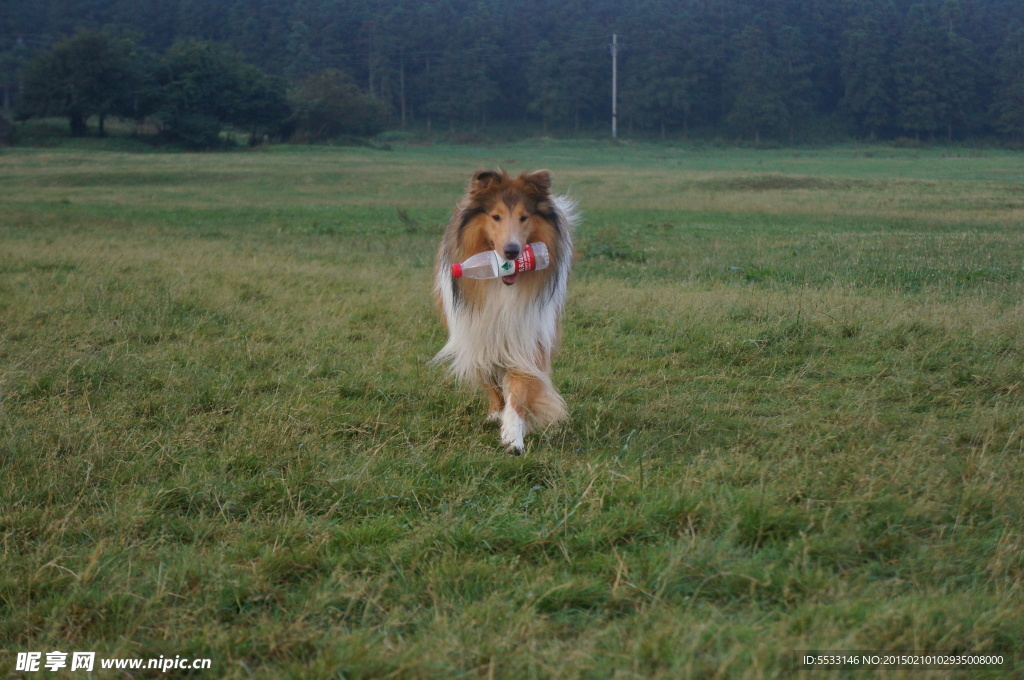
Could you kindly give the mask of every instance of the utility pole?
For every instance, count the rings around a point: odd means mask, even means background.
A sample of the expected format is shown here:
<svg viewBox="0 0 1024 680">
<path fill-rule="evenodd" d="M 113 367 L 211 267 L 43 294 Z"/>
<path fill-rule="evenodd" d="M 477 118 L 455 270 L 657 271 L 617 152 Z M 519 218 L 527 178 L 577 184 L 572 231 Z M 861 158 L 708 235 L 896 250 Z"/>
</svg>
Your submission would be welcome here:
<svg viewBox="0 0 1024 680">
<path fill-rule="evenodd" d="M 612 137 L 617 139 L 617 57 L 618 53 L 617 34 L 613 34 L 613 41 L 611 46 L 612 62 Z"/>
<path fill-rule="evenodd" d="M 406 106 L 405 81 L 405 67 L 404 52 L 401 57 L 400 68 L 400 98 L 401 120 L 401 127 L 404 131 L 406 128 L 406 121 L 407 117 Z"/>
</svg>

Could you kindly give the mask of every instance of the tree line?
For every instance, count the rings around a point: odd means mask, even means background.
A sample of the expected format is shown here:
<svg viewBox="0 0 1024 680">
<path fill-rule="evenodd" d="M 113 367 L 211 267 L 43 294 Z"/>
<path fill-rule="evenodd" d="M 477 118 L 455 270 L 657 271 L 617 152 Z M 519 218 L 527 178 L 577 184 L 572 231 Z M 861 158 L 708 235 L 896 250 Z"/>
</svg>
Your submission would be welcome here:
<svg viewBox="0 0 1024 680">
<path fill-rule="evenodd" d="M 311 141 L 341 134 L 368 134 L 384 125 L 459 133 L 506 123 L 537 132 L 590 134 L 607 129 L 611 105 L 611 34 L 618 34 L 618 99 L 620 127 L 626 134 L 716 136 L 757 140 L 801 141 L 816 137 L 955 139 L 992 136 L 1019 142 L 1024 138 L 1024 3 L 1016 0 L 570 0 L 559 3 L 527 0 L 10 0 L 0 15 L 0 81 L 6 101 L 29 114 L 54 108 L 30 88 L 48 58 L 52 63 L 75 30 L 106 37 L 119 70 L 95 78 L 124 86 L 105 114 L 152 119 L 170 133 L 202 142 L 217 125 L 249 130 L 255 136 L 296 134 Z M 217 104 L 203 109 L 208 96 Z"/>
<path fill-rule="evenodd" d="M 100 32 L 80 31 L 27 61 L 21 73 L 17 112 L 19 118 L 66 116 L 73 136 L 88 134 L 87 120 L 97 118 L 99 136 L 105 136 L 105 122 L 110 116 L 154 123 L 160 135 L 191 148 L 212 148 L 223 144 L 221 133 L 226 129 L 246 135 L 251 142 L 296 137 L 309 142 L 346 135 L 370 135 L 382 129 L 387 115 L 381 103 L 363 93 L 350 75 L 331 69 L 309 76 L 290 86 L 284 78 L 265 73 L 219 42 L 188 40 L 176 43 L 158 58 L 139 50 L 134 41 Z"/>
</svg>

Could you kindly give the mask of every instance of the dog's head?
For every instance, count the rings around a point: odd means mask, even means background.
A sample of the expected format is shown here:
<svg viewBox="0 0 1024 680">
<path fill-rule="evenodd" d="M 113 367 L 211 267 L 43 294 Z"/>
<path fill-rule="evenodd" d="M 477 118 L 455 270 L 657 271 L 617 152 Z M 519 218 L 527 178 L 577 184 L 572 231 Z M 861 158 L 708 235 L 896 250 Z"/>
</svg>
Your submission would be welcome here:
<svg viewBox="0 0 1024 680">
<path fill-rule="evenodd" d="M 471 178 L 467 191 L 463 222 L 463 228 L 474 225 L 477 238 L 481 240 L 482 250 L 496 250 L 508 259 L 516 259 L 527 243 L 538 240 L 547 240 L 544 235 L 553 225 L 553 211 L 550 193 L 551 177 L 549 170 L 540 170 L 522 174 L 516 178 L 512 178 L 502 170 L 478 170 Z"/>
</svg>

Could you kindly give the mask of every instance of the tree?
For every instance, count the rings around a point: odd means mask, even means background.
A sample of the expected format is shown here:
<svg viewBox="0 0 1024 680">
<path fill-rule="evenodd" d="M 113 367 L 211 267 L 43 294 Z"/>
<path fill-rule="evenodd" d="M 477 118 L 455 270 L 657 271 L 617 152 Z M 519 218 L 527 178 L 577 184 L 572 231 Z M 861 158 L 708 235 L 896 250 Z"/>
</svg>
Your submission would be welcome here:
<svg viewBox="0 0 1024 680">
<path fill-rule="evenodd" d="M 103 0 L 0 0 L 0 97 L 19 102 L 23 69 L 18 61 L 46 51 L 74 27 L 110 27 L 137 37 L 141 53 L 163 54 L 182 40 L 214 41 L 231 46 L 248 63 L 293 85 L 330 66 L 351 75 L 360 88 L 395 109 L 395 122 L 440 127 L 529 122 L 548 131 L 582 129 L 597 122 L 604 131 L 610 107 L 609 36 L 619 34 L 619 111 L 624 130 L 682 130 L 715 137 L 732 132 L 745 138 L 794 138 L 801 128 L 824 130 L 840 112 L 855 135 L 874 138 L 897 134 L 926 138 L 1015 129 L 1015 71 L 1003 57 L 1007 35 L 1024 24 L 1024 3 L 1019 0 L 637 0 L 628 3 L 606 0 L 553 3 L 543 0 Z M 218 126 L 250 127 L 250 123 L 228 122 L 193 108 L 192 122 L 211 130 Z M 87 113 L 65 113 L 81 133 Z M 131 115 L 145 113 L 144 97 Z M 70 96 L 45 96 L 46 100 L 71 101 Z M 159 120 L 170 130 L 166 107 Z M 252 96 L 276 90 L 256 87 Z"/>
<path fill-rule="evenodd" d="M 19 75 L 23 67 L 29 60 L 28 49 L 23 40 L 16 40 L 8 48 L 0 51 L 0 89 L 3 93 L 0 99 L 0 111 L 7 112 L 12 109 L 15 96 L 20 87 Z"/>
<path fill-rule="evenodd" d="M 218 44 L 207 42 L 186 41 L 171 48 L 157 69 L 154 115 L 170 138 L 196 148 L 210 148 L 220 145 L 220 133 L 225 126 L 235 125 L 255 135 L 272 134 L 284 123 L 290 112 L 285 98 L 284 81 L 267 76 L 253 66 L 244 62 L 238 54 Z"/>
<path fill-rule="evenodd" d="M 882 130 L 892 127 L 894 114 L 892 57 L 893 47 L 887 26 L 886 14 L 880 6 L 876 4 L 865 7 L 863 14 L 852 19 L 850 28 L 845 32 L 841 58 L 841 75 L 845 86 L 840 108 L 851 117 L 861 131 L 866 131 L 873 141 Z"/>
<path fill-rule="evenodd" d="M 529 98 L 528 110 L 541 116 L 543 133 L 547 135 L 551 122 L 559 122 L 568 118 L 570 111 L 570 103 L 558 80 L 559 55 L 554 51 L 551 43 L 545 40 L 538 44 L 527 67 L 527 76 Z"/>
<path fill-rule="evenodd" d="M 537 45 L 522 74 L 525 78 L 525 91 L 528 96 L 527 110 L 540 116 L 544 133 L 547 134 L 552 126 L 559 127 L 571 126 L 577 134 L 580 129 L 582 115 L 593 111 L 599 102 L 609 102 L 608 96 L 611 90 L 595 87 L 595 80 L 588 71 L 596 59 L 605 56 L 600 52 L 584 53 L 574 50 L 561 50 L 549 41 L 543 41 Z"/>
<path fill-rule="evenodd" d="M 488 71 L 488 54 L 494 50 L 482 40 L 478 40 L 466 46 L 452 45 L 446 50 L 434 72 L 434 90 L 428 110 L 449 122 L 450 131 L 454 133 L 456 122 L 484 123 L 488 105 L 498 97 L 499 92 Z"/>
<path fill-rule="evenodd" d="M 694 36 L 687 30 L 693 20 L 689 13 L 678 10 L 674 12 L 656 12 L 661 21 L 649 29 L 651 33 L 650 47 L 627 51 L 623 71 L 624 75 L 620 101 L 622 113 L 627 120 L 648 129 L 657 129 L 663 138 L 668 127 L 680 127 L 687 131 L 697 99 L 698 71 L 695 62 Z"/>
<path fill-rule="evenodd" d="M 943 78 L 943 56 L 939 47 L 943 41 L 940 28 L 923 3 L 917 3 L 910 8 L 896 57 L 895 78 L 898 112 L 898 124 L 920 139 L 922 133 L 933 133 L 942 127 L 945 117 L 941 96 L 941 90 Z"/>
<path fill-rule="evenodd" d="M 266 75 L 251 65 L 244 69 L 239 84 L 238 99 L 234 107 L 234 115 L 228 122 L 249 132 L 249 145 L 254 146 L 262 142 L 265 137 L 281 139 L 286 136 L 286 121 L 290 118 L 292 111 L 287 95 L 287 81 L 283 78 Z"/>
<path fill-rule="evenodd" d="M 972 108 L 976 98 L 978 66 L 972 41 L 963 35 L 961 28 L 964 22 L 963 12 L 957 0 L 945 0 L 942 8 L 941 15 L 944 30 L 939 46 L 941 53 L 944 77 L 939 88 L 940 110 L 946 125 L 948 141 L 952 142 L 954 129 L 958 126 L 964 127 L 969 124 L 972 114 Z"/>
<path fill-rule="evenodd" d="M 777 132 L 788 127 L 790 120 L 790 115 L 783 97 L 783 66 L 761 27 L 752 24 L 739 34 L 735 40 L 736 52 L 730 66 L 730 83 L 733 100 L 731 109 L 727 119 L 730 125 L 751 136 L 758 143 L 762 134 Z"/>
<path fill-rule="evenodd" d="M 1019 144 L 1024 138 L 1024 29 L 1019 29 L 1008 34 L 996 57 L 997 68 L 996 72 L 997 84 L 991 113 L 995 129 L 1000 133 L 1013 137 Z"/>
<path fill-rule="evenodd" d="M 288 40 L 287 63 L 284 69 L 284 75 L 290 79 L 296 81 L 318 70 L 319 66 L 319 60 L 310 47 L 310 30 L 308 25 L 301 21 L 292 21 Z"/>
<path fill-rule="evenodd" d="M 67 116 L 72 135 L 81 136 L 87 133 L 87 119 L 94 115 L 98 116 L 100 137 L 105 135 L 105 118 L 110 115 L 132 116 L 136 113 L 135 97 L 142 84 L 141 60 L 134 45 L 130 40 L 112 37 L 101 33 L 84 31 L 57 44 L 53 49 L 39 55 L 29 62 L 24 71 L 23 98 L 19 113 L 21 118 L 52 116 Z"/>
<path fill-rule="evenodd" d="M 375 134 L 383 129 L 386 118 L 385 108 L 379 100 L 361 91 L 352 76 L 342 71 L 331 69 L 305 78 L 291 92 L 290 99 L 293 110 L 292 122 L 299 140 L 314 142 L 326 141 L 344 136 L 365 136 Z"/>
<path fill-rule="evenodd" d="M 539 114 L 545 133 L 552 127 L 570 127 L 578 135 L 584 119 L 593 119 L 599 116 L 603 124 L 610 115 L 610 57 L 605 40 L 593 38 L 601 33 L 591 20 L 580 22 L 574 27 L 584 38 L 567 35 L 557 40 L 544 40 L 538 43 L 524 63 L 515 63 L 510 70 L 521 79 L 521 85 L 511 84 L 502 88 L 502 93 L 511 88 L 526 94 L 525 107 L 529 113 Z M 515 104 L 501 97 L 508 116 L 508 107 Z"/>
<path fill-rule="evenodd" d="M 781 95 L 786 111 L 786 124 L 790 141 L 794 141 L 796 125 L 810 118 L 814 111 L 814 85 L 811 78 L 812 62 L 800 28 L 788 25 L 782 25 L 777 32 L 775 52 L 780 63 L 780 75 Z"/>
</svg>

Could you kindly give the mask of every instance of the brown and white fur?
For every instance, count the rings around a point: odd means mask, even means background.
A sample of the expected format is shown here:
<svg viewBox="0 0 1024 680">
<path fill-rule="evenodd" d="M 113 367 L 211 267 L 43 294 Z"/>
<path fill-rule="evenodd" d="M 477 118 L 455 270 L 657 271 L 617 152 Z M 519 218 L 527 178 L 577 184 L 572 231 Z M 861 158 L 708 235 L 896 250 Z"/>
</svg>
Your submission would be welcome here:
<svg viewBox="0 0 1024 680">
<path fill-rule="evenodd" d="M 523 453 L 525 435 L 532 429 L 542 429 L 566 417 L 566 404 L 551 382 L 551 365 L 560 340 L 560 323 L 573 254 L 571 232 L 577 220 L 574 202 L 563 196 L 552 196 L 550 172 L 542 170 L 512 178 L 500 169 L 477 171 L 471 180 L 444 233 L 437 261 L 435 292 L 450 339 L 433 360 L 450 363 L 450 372 L 460 380 L 481 383 L 489 400 L 489 419 L 501 422 L 501 440 L 512 454 Z M 450 266 L 482 251 L 495 250 L 513 260 L 527 243 L 544 241 L 550 254 L 549 267 L 496 280 L 453 279 Z"/>
</svg>

